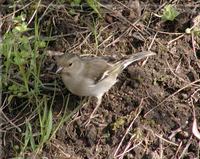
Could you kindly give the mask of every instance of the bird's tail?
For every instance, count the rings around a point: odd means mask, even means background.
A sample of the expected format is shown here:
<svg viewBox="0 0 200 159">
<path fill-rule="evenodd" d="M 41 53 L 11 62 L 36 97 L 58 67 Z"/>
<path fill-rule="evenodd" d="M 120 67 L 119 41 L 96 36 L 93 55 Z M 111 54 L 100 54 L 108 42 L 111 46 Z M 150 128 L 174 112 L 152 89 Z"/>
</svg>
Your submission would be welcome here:
<svg viewBox="0 0 200 159">
<path fill-rule="evenodd" d="M 112 68 L 113 69 L 107 70 L 109 71 L 105 73 L 107 74 L 114 74 L 112 75 L 116 74 L 117 75 L 124 69 L 132 63 L 139 60 L 143 59 L 143 58 L 151 56 L 156 55 L 156 53 L 149 51 L 143 51 L 138 53 L 137 53 L 133 55 L 132 55 L 126 59 L 124 60 L 122 60 L 116 63 Z"/>
<path fill-rule="evenodd" d="M 120 72 L 132 63 L 136 61 L 140 60 L 146 57 L 153 56 L 151 55 L 156 55 L 156 53 L 149 51 L 142 51 L 144 52 L 140 52 L 133 55 L 124 60 L 121 60 L 113 65 L 113 67 L 105 72 L 104 73 L 101 79 L 101 80 L 107 77 L 108 76 L 110 76 L 117 77 Z"/>
<path fill-rule="evenodd" d="M 138 61 L 144 58 L 151 56 L 156 55 L 156 53 L 149 51 L 144 51 L 140 52 L 130 56 L 128 59 L 121 61 L 122 67 L 122 71 L 124 69 L 132 63 L 136 61 Z"/>
</svg>

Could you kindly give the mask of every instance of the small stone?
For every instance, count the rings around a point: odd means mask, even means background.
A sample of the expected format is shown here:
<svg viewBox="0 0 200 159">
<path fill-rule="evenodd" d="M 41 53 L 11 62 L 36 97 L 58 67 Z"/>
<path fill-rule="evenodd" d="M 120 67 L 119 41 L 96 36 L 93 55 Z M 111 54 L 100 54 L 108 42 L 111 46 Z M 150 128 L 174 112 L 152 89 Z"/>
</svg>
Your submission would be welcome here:
<svg viewBox="0 0 200 159">
<path fill-rule="evenodd" d="M 188 97 L 189 96 L 185 93 L 182 93 L 181 95 L 183 99 L 187 99 Z"/>
</svg>

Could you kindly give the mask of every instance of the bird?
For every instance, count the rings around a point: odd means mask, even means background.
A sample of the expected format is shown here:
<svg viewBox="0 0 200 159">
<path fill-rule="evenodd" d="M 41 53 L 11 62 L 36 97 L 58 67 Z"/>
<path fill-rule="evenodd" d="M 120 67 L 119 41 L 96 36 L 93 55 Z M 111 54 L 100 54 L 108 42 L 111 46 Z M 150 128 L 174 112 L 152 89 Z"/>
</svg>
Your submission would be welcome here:
<svg viewBox="0 0 200 159">
<path fill-rule="evenodd" d="M 117 78 L 122 71 L 127 67 L 134 62 L 150 56 L 156 55 L 156 53 L 149 51 L 142 51 L 128 56 L 124 59 L 119 60 L 116 62 L 111 62 L 107 59 L 103 57 L 95 56 L 97 57 L 80 56 L 73 54 L 69 54 L 64 53 L 59 56 L 55 57 L 58 68 L 56 72 L 61 74 L 62 80 L 67 89 L 73 94 L 79 96 L 83 96 L 96 97 L 97 101 L 96 106 L 90 116 L 90 120 L 93 117 L 100 104 L 101 104 L 103 95 L 110 90 L 111 87 L 118 81 Z"/>
</svg>

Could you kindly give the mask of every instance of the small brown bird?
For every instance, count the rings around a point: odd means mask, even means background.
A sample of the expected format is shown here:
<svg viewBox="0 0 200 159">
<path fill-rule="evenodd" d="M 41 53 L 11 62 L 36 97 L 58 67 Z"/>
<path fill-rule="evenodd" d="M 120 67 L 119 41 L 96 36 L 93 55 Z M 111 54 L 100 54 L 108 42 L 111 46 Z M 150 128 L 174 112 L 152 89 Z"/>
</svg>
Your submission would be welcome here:
<svg viewBox="0 0 200 159">
<path fill-rule="evenodd" d="M 150 51 L 143 51 L 127 57 L 126 59 L 118 61 L 119 62 L 112 63 L 100 57 L 82 57 L 72 54 L 64 54 L 61 56 L 56 56 L 56 60 L 58 67 L 59 67 L 57 72 L 61 72 L 62 79 L 64 83 L 68 90 L 72 92 L 74 94 L 80 96 L 93 96 L 97 98 L 98 99 L 97 104 L 97 105 L 91 115 L 90 118 L 92 118 L 99 105 L 101 104 L 102 96 L 117 82 L 117 78 L 120 73 L 128 66 L 132 63 L 134 62 L 142 59 L 156 54 Z"/>
</svg>

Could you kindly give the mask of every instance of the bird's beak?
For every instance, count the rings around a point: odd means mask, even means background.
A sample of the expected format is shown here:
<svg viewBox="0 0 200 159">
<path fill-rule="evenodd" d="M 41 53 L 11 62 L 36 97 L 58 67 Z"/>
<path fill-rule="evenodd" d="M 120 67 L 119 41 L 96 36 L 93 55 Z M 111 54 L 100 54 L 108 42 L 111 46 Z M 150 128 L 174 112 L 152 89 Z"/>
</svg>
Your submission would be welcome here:
<svg viewBox="0 0 200 159">
<path fill-rule="evenodd" d="M 60 66 L 60 68 L 59 66 L 57 70 L 56 73 L 60 73 L 63 69 L 63 67 Z"/>
</svg>

